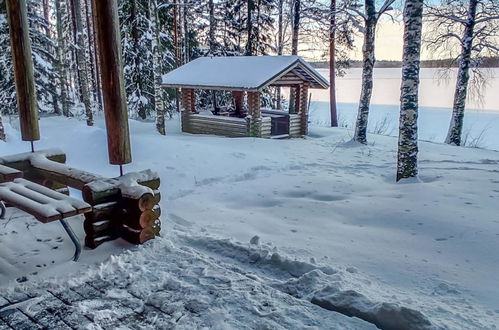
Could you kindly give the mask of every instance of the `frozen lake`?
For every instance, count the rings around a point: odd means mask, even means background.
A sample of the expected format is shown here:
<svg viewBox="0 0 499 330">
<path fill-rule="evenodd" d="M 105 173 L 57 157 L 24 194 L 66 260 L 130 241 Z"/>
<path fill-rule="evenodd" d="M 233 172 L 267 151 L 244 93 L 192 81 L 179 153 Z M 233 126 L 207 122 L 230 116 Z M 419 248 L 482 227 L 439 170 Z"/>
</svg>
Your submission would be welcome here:
<svg viewBox="0 0 499 330">
<path fill-rule="evenodd" d="M 456 71 L 451 72 L 451 77 L 446 80 L 438 80 L 438 69 L 421 69 L 420 99 L 419 136 L 421 140 L 444 142 L 451 115 Z M 465 115 L 465 121 L 464 134 L 467 138 L 467 142 L 485 148 L 499 150 L 499 69 L 489 69 L 486 73 L 488 77 L 486 88 L 482 89 L 483 96 L 482 100 L 469 99 L 467 103 L 467 111 Z M 369 130 L 388 135 L 396 135 L 398 126 L 400 86 L 401 68 L 384 68 L 375 70 L 374 77 L 374 85 L 371 111 L 369 121 Z M 337 78 L 337 92 L 339 121 L 342 126 L 353 127 L 355 122 L 361 82 L 361 69 L 348 69 L 346 76 Z M 329 125 L 329 90 L 312 90 L 311 121 L 317 125 Z M 329 70 L 319 70 L 325 77 L 329 77 Z"/>
</svg>

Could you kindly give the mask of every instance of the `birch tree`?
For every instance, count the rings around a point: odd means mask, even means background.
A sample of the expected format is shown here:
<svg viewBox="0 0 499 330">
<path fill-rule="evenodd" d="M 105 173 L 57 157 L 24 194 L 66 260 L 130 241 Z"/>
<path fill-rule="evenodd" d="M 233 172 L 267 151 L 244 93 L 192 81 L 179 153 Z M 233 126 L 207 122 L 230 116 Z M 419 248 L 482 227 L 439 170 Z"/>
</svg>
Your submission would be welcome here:
<svg viewBox="0 0 499 330">
<path fill-rule="evenodd" d="M 495 0 L 443 0 L 436 6 L 428 6 L 427 10 L 429 18 L 429 30 L 425 37 L 428 49 L 442 57 L 449 57 L 453 59 L 453 63 L 458 63 L 458 71 L 454 95 L 452 116 L 445 142 L 454 145 L 461 145 L 465 108 L 470 85 L 475 87 L 477 91 L 485 87 L 485 80 L 480 71 L 481 57 L 499 55 L 499 2 Z M 470 72 L 474 73 L 472 78 Z"/>
<path fill-rule="evenodd" d="M 418 174 L 417 159 L 418 149 L 418 132 L 417 128 L 418 110 L 418 93 L 419 81 L 420 59 L 422 24 L 423 0 L 406 0 L 404 11 L 404 36 L 403 59 L 401 91 L 400 102 L 401 102 L 400 113 L 398 151 L 397 173 L 396 177 L 397 181 L 408 178 L 416 177 Z"/>
<path fill-rule="evenodd" d="M 376 0 L 364 0 L 364 12 L 361 11 L 361 6 L 357 4 L 349 5 L 349 10 L 360 17 L 364 23 L 359 30 L 363 35 L 364 39 L 362 51 L 363 55 L 361 93 L 360 97 L 355 131 L 353 140 L 365 144 L 367 143 L 367 128 L 370 104 L 373 86 L 373 72 L 375 61 L 375 45 L 376 27 L 380 17 L 390 9 L 395 0 L 385 0 L 379 10 L 376 9 Z"/>
</svg>

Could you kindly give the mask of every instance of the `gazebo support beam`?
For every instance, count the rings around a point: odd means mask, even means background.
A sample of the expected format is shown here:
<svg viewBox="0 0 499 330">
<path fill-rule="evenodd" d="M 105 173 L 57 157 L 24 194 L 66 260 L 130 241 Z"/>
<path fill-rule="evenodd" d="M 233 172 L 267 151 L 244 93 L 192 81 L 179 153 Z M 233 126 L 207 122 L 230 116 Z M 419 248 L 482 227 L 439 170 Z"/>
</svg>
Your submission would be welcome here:
<svg viewBox="0 0 499 330">
<path fill-rule="evenodd" d="M 99 57 L 102 89 L 103 93 L 105 118 L 107 131 L 109 160 L 111 164 L 118 165 L 126 164 L 132 162 L 129 133 L 127 101 L 125 90 L 121 51 L 121 41 L 117 5 L 117 0 L 93 0 L 94 8 L 94 20 L 98 53 Z"/>
<path fill-rule="evenodd" d="M 309 88 L 308 84 L 302 84 L 299 89 L 299 93 L 295 94 L 297 95 L 296 100 L 298 100 L 298 106 L 301 123 L 301 135 L 305 137 L 308 133 L 308 116 L 309 118 L 308 109 L 308 88 Z"/>
<path fill-rule="evenodd" d="M 260 92 L 247 92 L 248 112 L 249 117 L 250 115 L 249 123 L 249 127 L 248 131 L 251 136 L 257 137 L 261 137 L 261 109 L 260 96 Z"/>
<path fill-rule="evenodd" d="M 29 36 L 29 31 L 26 2 L 25 0 L 7 0 L 7 13 L 9 25 L 12 53 L 17 99 L 17 103 L 19 111 L 20 124 L 22 140 L 27 141 L 35 141 L 40 139 L 38 120 L 38 111 L 37 98 L 35 86 L 31 44 Z"/>
<path fill-rule="evenodd" d="M 234 100 L 235 111 L 237 115 L 241 115 L 243 112 L 243 111 L 244 91 L 232 91 L 233 100 Z"/>
</svg>

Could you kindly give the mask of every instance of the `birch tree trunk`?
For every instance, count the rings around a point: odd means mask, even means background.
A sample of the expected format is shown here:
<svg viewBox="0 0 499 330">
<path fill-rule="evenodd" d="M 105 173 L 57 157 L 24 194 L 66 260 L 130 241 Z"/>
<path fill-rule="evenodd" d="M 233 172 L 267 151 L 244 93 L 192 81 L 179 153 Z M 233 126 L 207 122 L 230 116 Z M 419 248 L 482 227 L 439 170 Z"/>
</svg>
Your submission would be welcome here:
<svg viewBox="0 0 499 330">
<path fill-rule="evenodd" d="M 330 32 L 329 59 L 329 63 L 330 91 L 330 117 L 331 127 L 338 127 L 337 109 L 336 102 L 335 76 L 336 75 L 335 64 L 335 42 L 336 20 L 336 0 L 331 0 L 330 5 L 331 16 L 330 19 Z"/>
<path fill-rule="evenodd" d="M 365 21 L 365 27 L 363 49 L 363 58 L 362 79 L 361 92 L 355 131 L 354 136 L 354 140 L 363 144 L 367 144 L 367 128 L 370 102 L 372 94 L 373 82 L 373 72 L 375 61 L 375 32 L 377 20 L 376 17 L 375 0 L 365 0 L 365 12 L 366 16 Z"/>
<path fill-rule="evenodd" d="M 76 42 L 77 46 L 76 53 L 78 70 L 80 79 L 82 99 L 85 110 L 87 125 L 89 126 L 93 126 L 93 114 L 90 99 L 88 76 L 87 63 L 85 53 L 85 44 L 83 36 L 83 23 L 81 5 L 80 0 L 74 0 L 74 6 L 72 9 L 76 27 Z"/>
<path fill-rule="evenodd" d="M 151 16 L 151 22 L 153 30 L 155 35 L 153 36 L 152 43 L 154 74 L 154 96 L 156 115 L 156 127 L 158 132 L 162 135 L 166 135 L 165 118 L 165 107 L 164 102 L 162 97 L 161 80 L 161 69 L 160 56 L 161 52 L 160 35 L 160 28 L 158 16 L 157 0 L 151 0 L 150 4 Z"/>
<path fill-rule="evenodd" d="M 55 0 L 56 23 L 57 43 L 57 53 L 56 70 L 58 74 L 58 79 L 60 91 L 60 97 L 62 109 L 62 114 L 67 117 L 70 116 L 69 104 L 68 97 L 67 86 L 69 85 L 67 81 L 66 64 L 66 54 L 64 54 L 65 44 L 62 25 L 62 16 L 60 0 Z"/>
<path fill-rule="evenodd" d="M 464 34 L 462 38 L 462 47 L 455 90 L 452 116 L 446 140 L 446 144 L 451 144 L 459 146 L 461 145 L 461 141 L 464 118 L 465 105 L 467 94 L 468 84 L 470 76 L 469 71 L 471 60 L 471 55 L 473 43 L 474 30 L 476 19 L 476 13 L 478 0 L 469 0 L 468 17 L 465 26 Z"/>
<path fill-rule="evenodd" d="M 404 11 L 404 42 L 401 93 L 400 99 L 401 103 L 399 129 L 398 153 L 397 172 L 396 180 L 398 181 L 402 179 L 416 177 L 418 173 L 417 161 L 418 147 L 417 141 L 418 137 L 417 127 L 418 111 L 418 92 L 419 82 L 420 60 L 422 25 L 423 0 L 406 0 Z"/>
</svg>

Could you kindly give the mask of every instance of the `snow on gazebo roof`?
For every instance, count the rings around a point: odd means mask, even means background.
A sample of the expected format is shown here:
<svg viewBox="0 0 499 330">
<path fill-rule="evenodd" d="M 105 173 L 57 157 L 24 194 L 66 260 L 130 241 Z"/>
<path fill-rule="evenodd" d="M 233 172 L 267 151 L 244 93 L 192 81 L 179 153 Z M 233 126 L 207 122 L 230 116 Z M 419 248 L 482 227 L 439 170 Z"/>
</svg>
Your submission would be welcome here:
<svg viewBox="0 0 499 330">
<path fill-rule="evenodd" d="M 290 85 L 295 84 L 297 80 L 310 83 L 310 88 L 328 89 L 329 85 L 328 81 L 309 64 L 298 56 L 234 56 L 232 57 L 202 57 L 194 60 L 170 72 L 162 77 L 162 85 L 166 87 L 172 87 L 204 89 L 248 90 L 253 91 L 260 90 L 279 81 L 280 85 L 285 86 L 288 80 Z"/>
</svg>

